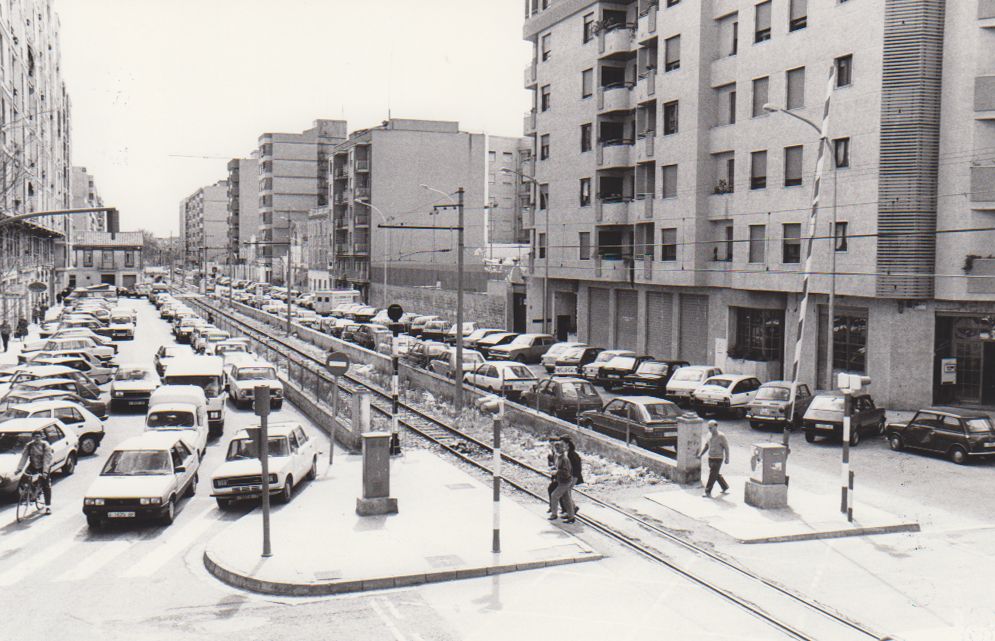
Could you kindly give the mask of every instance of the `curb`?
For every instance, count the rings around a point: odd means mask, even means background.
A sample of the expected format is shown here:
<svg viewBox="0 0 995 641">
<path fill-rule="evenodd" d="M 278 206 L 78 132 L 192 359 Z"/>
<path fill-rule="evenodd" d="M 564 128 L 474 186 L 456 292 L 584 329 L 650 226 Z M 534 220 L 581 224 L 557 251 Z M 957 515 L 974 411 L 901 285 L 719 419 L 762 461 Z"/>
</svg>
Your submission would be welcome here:
<svg viewBox="0 0 995 641">
<path fill-rule="evenodd" d="M 397 576 L 322 583 L 289 583 L 262 580 L 230 570 L 211 558 L 209 550 L 205 549 L 203 556 L 203 563 L 210 574 L 229 586 L 264 594 L 286 596 L 322 596 L 406 587 L 447 581 L 473 578 L 601 560 L 604 555 L 592 553 L 580 558 L 569 557 L 539 561 L 467 568 L 458 570 L 444 570 Z"/>
<path fill-rule="evenodd" d="M 807 541 L 813 540 L 843 538 L 858 536 L 907 532 L 921 532 L 919 523 L 914 522 L 902 524 L 857 528 L 842 530 L 837 530 L 790 535 L 765 537 L 750 539 L 736 539 L 739 543 L 748 544 L 756 544 L 790 542 Z"/>
</svg>

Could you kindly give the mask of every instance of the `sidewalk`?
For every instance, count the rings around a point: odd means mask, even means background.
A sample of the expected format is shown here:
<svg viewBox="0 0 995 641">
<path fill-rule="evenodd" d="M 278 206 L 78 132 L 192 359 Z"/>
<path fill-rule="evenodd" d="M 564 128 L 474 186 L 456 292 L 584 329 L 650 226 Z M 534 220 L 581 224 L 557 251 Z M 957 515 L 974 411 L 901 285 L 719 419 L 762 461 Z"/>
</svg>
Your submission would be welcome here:
<svg viewBox="0 0 995 641">
<path fill-rule="evenodd" d="M 475 577 L 595 560 L 602 557 L 562 528 L 504 497 L 500 505 L 502 553 L 492 555 L 492 493 L 491 488 L 427 451 L 412 450 L 391 461 L 391 494 L 399 500 L 399 514 L 363 518 L 355 514 L 356 500 L 361 491 L 362 456 L 337 453 L 330 472 L 301 489 L 290 505 L 274 508 L 271 520 L 273 556 L 261 559 L 261 512 L 258 508 L 243 516 L 206 545 L 203 563 L 214 576 L 231 585 L 263 593 L 289 595 L 318 595 L 372 590 Z"/>
</svg>

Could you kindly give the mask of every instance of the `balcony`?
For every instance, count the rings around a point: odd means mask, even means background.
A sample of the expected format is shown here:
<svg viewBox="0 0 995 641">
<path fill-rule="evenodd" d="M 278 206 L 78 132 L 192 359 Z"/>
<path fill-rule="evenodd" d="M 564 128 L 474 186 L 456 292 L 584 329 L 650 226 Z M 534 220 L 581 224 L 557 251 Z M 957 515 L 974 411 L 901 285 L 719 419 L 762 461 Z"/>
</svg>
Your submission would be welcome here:
<svg viewBox="0 0 995 641">
<path fill-rule="evenodd" d="M 629 212 L 630 200 L 622 198 L 599 198 L 595 200 L 595 218 L 598 223 L 611 224 L 629 224 Z"/>
<path fill-rule="evenodd" d="M 637 81 L 635 89 L 636 91 L 636 103 L 642 103 L 654 99 L 656 86 L 657 73 L 655 68 L 647 68 L 640 76 Z"/>
<path fill-rule="evenodd" d="M 655 193 L 641 193 L 636 195 L 636 200 L 630 207 L 634 215 L 638 216 L 640 220 L 653 220 L 654 208 Z"/>
<path fill-rule="evenodd" d="M 609 25 L 599 32 L 598 36 L 599 48 L 599 56 L 604 57 L 623 56 L 627 56 L 632 54 L 635 29 L 635 25 L 629 24 L 618 23 Z"/>
<path fill-rule="evenodd" d="M 988 75 L 984 76 L 976 76 L 975 81 L 974 104 L 975 118 L 978 120 L 995 120 L 995 75 Z"/>
<path fill-rule="evenodd" d="M 595 278 L 617 282 L 630 282 L 634 270 L 630 266 L 631 261 L 624 259 L 608 259 L 596 254 L 594 258 L 594 272 Z"/>
<path fill-rule="evenodd" d="M 356 212 L 354 216 L 354 225 L 357 227 L 369 227 L 370 223 L 370 214 L 367 212 Z"/>
<path fill-rule="evenodd" d="M 525 113 L 523 124 L 523 132 L 525 136 L 531 136 L 536 134 L 536 113 L 534 109 Z"/>
<path fill-rule="evenodd" d="M 601 168 L 626 167 L 632 166 L 632 155 L 633 141 L 630 139 L 622 139 L 620 140 L 608 141 L 600 143 L 597 149 L 597 165 Z"/>
<path fill-rule="evenodd" d="M 355 198 L 362 200 L 368 199 L 371 194 L 371 189 L 367 186 L 357 186 L 354 191 L 355 191 Z"/>
<path fill-rule="evenodd" d="M 651 3 L 639 14 L 637 25 L 637 42 L 642 43 L 657 36 L 657 31 L 658 3 Z"/>
<path fill-rule="evenodd" d="M 524 89 L 532 89 L 536 88 L 537 82 L 537 63 L 534 59 L 524 70 Z"/>
<path fill-rule="evenodd" d="M 637 140 L 636 145 L 636 162 L 645 162 L 653 159 L 655 150 L 655 131 L 649 131 L 641 133 Z"/>
<path fill-rule="evenodd" d="M 370 169 L 370 163 L 369 159 L 356 159 L 355 164 L 355 168 L 357 172 L 368 172 Z"/>
<path fill-rule="evenodd" d="M 972 205 L 972 208 L 979 209 L 995 209 L 995 166 L 976 166 L 971 168 L 971 188 L 970 201 L 978 205 Z"/>
<path fill-rule="evenodd" d="M 598 112 L 603 113 L 615 111 L 630 111 L 634 108 L 631 105 L 631 95 L 632 83 L 625 82 L 608 85 L 599 88 L 598 95 Z"/>
</svg>

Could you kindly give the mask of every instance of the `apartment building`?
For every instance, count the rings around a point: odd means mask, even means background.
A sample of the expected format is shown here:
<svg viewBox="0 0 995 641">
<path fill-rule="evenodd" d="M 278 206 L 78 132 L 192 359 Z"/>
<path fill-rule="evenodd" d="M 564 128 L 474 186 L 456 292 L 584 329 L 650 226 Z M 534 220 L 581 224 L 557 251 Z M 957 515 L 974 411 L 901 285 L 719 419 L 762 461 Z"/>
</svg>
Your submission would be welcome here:
<svg viewBox="0 0 995 641">
<path fill-rule="evenodd" d="M 254 242 L 259 232 L 260 219 L 258 206 L 259 202 L 258 162 L 255 152 L 251 158 L 235 158 L 228 162 L 227 199 L 228 254 L 234 262 L 234 274 L 239 278 L 255 278 L 255 268 L 248 259 L 253 254 L 253 247 L 249 244 Z"/>
<path fill-rule="evenodd" d="M 379 224 L 400 224 L 439 227 L 457 226 L 457 189 L 464 188 L 465 267 L 464 284 L 468 291 L 488 291 L 488 261 L 504 256 L 510 262 L 525 254 L 526 246 L 522 244 L 526 209 L 522 207 L 523 156 L 531 153 L 522 138 L 493 136 L 461 131 L 458 122 L 399 119 L 393 118 L 376 127 L 352 132 L 348 140 L 335 148 L 329 168 L 331 192 L 332 274 L 336 286 L 357 288 L 371 300 L 382 300 L 385 268 L 388 286 L 437 287 L 446 290 L 456 290 L 456 232 L 444 230 L 391 230 L 379 228 Z M 518 304 L 525 305 L 523 291 Z"/>
<path fill-rule="evenodd" d="M 311 128 L 301 133 L 264 133 L 258 140 L 258 162 L 259 240 L 262 244 L 258 248 L 257 254 L 263 265 L 265 280 L 281 284 L 284 280 L 285 264 L 292 225 L 307 225 L 307 215 L 311 210 L 328 204 L 327 165 L 332 149 L 346 139 L 347 127 L 345 120 L 316 120 Z"/>
<path fill-rule="evenodd" d="M 548 323 L 574 325 L 581 340 L 777 378 L 789 376 L 796 342 L 822 118 L 829 97 L 828 135 L 812 249 L 811 298 L 806 314 L 800 379 L 825 389 L 830 369 L 868 374 L 878 402 L 909 408 L 931 402 L 995 404 L 995 268 L 992 231 L 953 233 L 955 229 L 990 228 L 995 202 L 995 3 L 986 0 L 943 3 L 932 0 L 756 0 L 591 2 L 587 0 L 527 0 L 524 34 L 536 53 L 524 76 L 534 106 L 524 119 L 536 154 L 529 319 L 536 328 L 543 323 L 543 279 L 548 259 Z M 832 330 L 828 310 L 830 291 L 835 294 Z"/>
<path fill-rule="evenodd" d="M 332 278 L 329 269 L 331 254 L 331 209 L 327 206 L 311 210 L 308 216 L 306 233 L 303 237 L 303 245 L 301 255 L 301 264 L 307 268 L 306 285 L 311 292 L 329 289 L 332 285 Z"/>
<path fill-rule="evenodd" d="M 232 263 L 229 253 L 228 208 L 228 180 L 220 180 L 212 185 L 202 187 L 181 201 L 181 217 L 180 226 L 184 265 L 192 269 L 210 272 L 221 268 L 230 269 Z"/>
<path fill-rule="evenodd" d="M 84 230 L 76 232 L 72 242 L 74 256 L 68 278 L 68 285 L 73 288 L 104 284 L 120 287 L 132 287 L 140 280 L 143 270 L 143 256 L 144 240 L 142 231 L 113 233 L 100 230 Z"/>
<path fill-rule="evenodd" d="M 70 208 L 77 209 L 92 207 L 102 207 L 104 203 L 96 186 L 94 177 L 88 173 L 86 167 L 72 166 L 70 174 Z M 77 232 L 90 231 L 104 231 L 106 227 L 106 214 L 101 212 L 77 215 L 67 217 L 68 227 L 70 231 L 69 241 Z"/>
</svg>

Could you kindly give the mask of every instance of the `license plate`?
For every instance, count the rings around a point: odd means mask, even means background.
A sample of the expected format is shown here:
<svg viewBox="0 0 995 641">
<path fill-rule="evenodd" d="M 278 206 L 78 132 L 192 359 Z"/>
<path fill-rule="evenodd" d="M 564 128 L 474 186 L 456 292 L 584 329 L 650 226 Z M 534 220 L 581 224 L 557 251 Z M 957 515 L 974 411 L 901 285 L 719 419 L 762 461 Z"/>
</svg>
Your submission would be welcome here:
<svg viewBox="0 0 995 641">
<path fill-rule="evenodd" d="M 619 374 L 608 374 L 607 373 L 606 378 L 611 378 L 616 379 L 621 378 L 621 375 Z"/>
<path fill-rule="evenodd" d="M 771 414 L 771 410 L 767 408 L 758 408 L 754 410 L 754 414 L 756 415 L 765 416 L 770 416 Z"/>
<path fill-rule="evenodd" d="M 713 406 L 718 406 L 721 404 L 717 401 L 711 400 L 706 400 L 702 402 L 706 405 Z"/>
<path fill-rule="evenodd" d="M 818 423 L 817 422 L 816 427 L 822 429 L 834 429 L 834 427 L 832 424 Z"/>
<path fill-rule="evenodd" d="M 115 511 L 116 512 L 108 512 L 108 518 L 135 518 L 135 512 L 131 511 L 123 511 L 119 512 Z"/>
<path fill-rule="evenodd" d="M 985 444 L 984 442 L 984 447 L 989 448 L 995 447 L 995 442 L 986 442 Z"/>
<path fill-rule="evenodd" d="M 246 492 L 244 493 L 253 492 L 257 492 L 261 491 L 262 487 L 261 486 L 243 486 L 234 488 L 236 492 Z"/>
<path fill-rule="evenodd" d="M 554 369 L 556 373 L 565 374 L 574 373 L 575 369 L 569 366 L 558 366 Z"/>
</svg>

